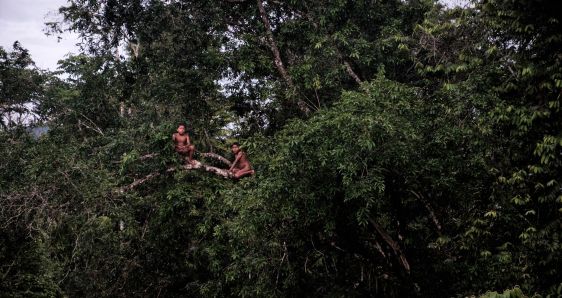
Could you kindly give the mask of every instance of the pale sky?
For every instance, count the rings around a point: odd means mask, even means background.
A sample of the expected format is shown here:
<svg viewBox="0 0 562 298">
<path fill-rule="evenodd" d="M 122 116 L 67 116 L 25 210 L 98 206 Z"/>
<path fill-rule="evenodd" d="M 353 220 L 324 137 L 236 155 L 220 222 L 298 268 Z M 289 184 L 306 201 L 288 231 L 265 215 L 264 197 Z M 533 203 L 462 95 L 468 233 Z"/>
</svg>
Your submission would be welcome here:
<svg viewBox="0 0 562 298">
<path fill-rule="evenodd" d="M 44 69 L 56 70 L 58 60 L 63 59 L 65 55 L 71 52 L 78 53 L 78 49 L 75 45 L 78 41 L 76 35 L 66 34 L 62 36 L 63 39 L 59 42 L 56 36 L 46 36 L 44 32 L 46 27 L 44 23 L 48 21 L 60 20 L 61 18 L 57 13 L 58 8 L 66 3 L 66 0 L 0 0 L 0 44 L 6 51 L 11 51 L 13 44 L 16 40 L 20 42 L 23 47 L 29 50 L 32 58 L 38 67 Z"/>
</svg>

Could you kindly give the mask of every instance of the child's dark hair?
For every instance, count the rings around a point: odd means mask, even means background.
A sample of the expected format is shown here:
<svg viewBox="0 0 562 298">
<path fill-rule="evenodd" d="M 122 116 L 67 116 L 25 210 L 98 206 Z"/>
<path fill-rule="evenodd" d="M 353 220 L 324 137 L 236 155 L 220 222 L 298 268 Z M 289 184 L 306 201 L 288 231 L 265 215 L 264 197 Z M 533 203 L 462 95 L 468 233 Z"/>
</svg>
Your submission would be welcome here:
<svg viewBox="0 0 562 298">
<path fill-rule="evenodd" d="M 184 128 L 187 128 L 187 126 L 185 122 L 179 122 L 178 124 L 178 128 L 180 126 L 184 126 Z"/>
<path fill-rule="evenodd" d="M 235 145 L 239 147 L 240 147 L 240 144 L 237 142 L 233 142 L 231 145 L 231 147 Z"/>
</svg>

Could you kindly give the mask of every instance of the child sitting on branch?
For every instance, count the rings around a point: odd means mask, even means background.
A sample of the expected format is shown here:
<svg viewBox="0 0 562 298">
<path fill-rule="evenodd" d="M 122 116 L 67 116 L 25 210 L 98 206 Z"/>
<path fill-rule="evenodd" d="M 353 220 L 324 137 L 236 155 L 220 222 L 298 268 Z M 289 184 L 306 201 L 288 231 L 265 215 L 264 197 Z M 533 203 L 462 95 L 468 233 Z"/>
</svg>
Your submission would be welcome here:
<svg viewBox="0 0 562 298">
<path fill-rule="evenodd" d="M 193 164 L 194 162 L 192 158 L 195 151 L 195 146 L 191 144 L 189 135 L 186 131 L 186 126 L 183 122 L 178 124 L 177 133 L 173 133 L 172 139 L 174 143 L 175 147 L 175 151 L 185 158 L 188 164 Z"/>
<path fill-rule="evenodd" d="M 245 152 L 241 150 L 239 143 L 236 142 L 231 145 L 231 149 L 234 155 L 235 155 L 235 159 L 230 168 L 229 171 L 234 177 L 234 178 L 238 179 L 245 176 L 249 176 L 254 174 L 256 172 L 252 168 L 250 163 L 247 157 Z"/>
</svg>

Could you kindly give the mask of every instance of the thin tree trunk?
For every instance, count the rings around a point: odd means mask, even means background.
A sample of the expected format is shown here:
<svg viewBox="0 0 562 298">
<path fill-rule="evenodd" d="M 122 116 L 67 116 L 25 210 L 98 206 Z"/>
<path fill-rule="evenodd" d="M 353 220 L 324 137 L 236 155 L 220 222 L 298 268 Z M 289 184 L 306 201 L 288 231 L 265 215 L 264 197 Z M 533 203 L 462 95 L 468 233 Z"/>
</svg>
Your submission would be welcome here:
<svg viewBox="0 0 562 298">
<path fill-rule="evenodd" d="M 294 85 L 292 79 L 286 70 L 282 61 L 281 56 L 272 33 L 271 26 L 265 9 L 261 0 L 257 0 L 257 3 L 262 21 L 266 30 L 267 39 L 271 50 L 274 56 L 274 62 L 277 69 L 282 77 L 286 82 L 290 88 L 294 88 Z"/>
<path fill-rule="evenodd" d="M 291 77 L 288 73 L 284 65 L 278 48 L 274 38 L 268 16 L 263 4 L 262 0 L 257 0 L 258 7 L 262 21 L 266 30 L 266 34 L 268 43 L 274 57 L 274 63 L 278 71 L 287 84 L 291 92 L 295 92 L 296 88 Z M 300 110 L 306 114 L 310 112 L 308 105 L 302 100 L 297 100 L 297 104 Z"/>
</svg>

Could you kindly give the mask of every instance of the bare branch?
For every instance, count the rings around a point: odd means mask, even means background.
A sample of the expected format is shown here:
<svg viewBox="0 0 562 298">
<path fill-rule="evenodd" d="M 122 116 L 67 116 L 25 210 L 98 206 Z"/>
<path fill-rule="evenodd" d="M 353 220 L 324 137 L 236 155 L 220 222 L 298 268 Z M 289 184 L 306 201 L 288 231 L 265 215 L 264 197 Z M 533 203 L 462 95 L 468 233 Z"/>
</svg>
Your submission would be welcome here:
<svg viewBox="0 0 562 298">
<path fill-rule="evenodd" d="M 211 158 L 218 160 L 222 162 L 226 165 L 230 167 L 232 164 L 229 160 L 222 156 L 215 153 L 210 152 L 208 153 L 200 153 L 200 155 L 204 157 Z"/>
<path fill-rule="evenodd" d="M 358 83 L 356 84 L 361 84 L 362 82 L 358 75 L 354 72 L 349 62 L 345 60 L 344 61 L 344 65 L 348 74 Z"/>
<path fill-rule="evenodd" d="M 205 152 L 207 153 L 200 152 L 199 155 L 205 158 L 211 158 L 219 161 L 230 167 L 232 163 L 226 158 L 218 154 L 211 152 Z M 159 156 L 159 153 L 148 153 L 139 157 L 139 160 L 143 161 L 149 159 Z"/>
<path fill-rule="evenodd" d="M 375 239 L 374 238 L 375 247 L 379 253 L 384 257 L 382 258 L 386 258 L 386 255 L 383 250 L 382 247 L 379 242 Z"/>
<path fill-rule="evenodd" d="M 195 160 L 194 159 L 192 164 L 187 164 L 183 165 L 178 168 L 172 167 L 166 169 L 165 173 L 169 173 L 175 171 L 179 169 L 184 170 L 199 170 L 209 172 L 222 177 L 229 179 L 233 179 L 235 177 L 228 170 L 208 165 Z M 153 172 L 140 179 L 136 179 L 130 184 L 119 188 L 114 191 L 121 194 L 131 190 L 161 175 L 161 173 L 157 172 Z M 217 154 L 213 153 L 203 153 L 204 156 L 211 157 L 220 160 L 228 165 L 232 164 L 227 159 Z"/>
<path fill-rule="evenodd" d="M 369 221 L 382 238 L 392 249 L 394 253 L 398 258 L 399 262 L 406 271 L 408 274 L 410 271 L 410 266 L 404 254 L 401 250 L 399 244 L 391 238 L 391 237 L 377 222 L 370 218 L 369 217 Z"/>
<path fill-rule="evenodd" d="M 123 193 L 129 191 L 138 186 L 150 180 L 159 176 L 160 176 L 160 173 L 156 172 L 154 172 L 140 179 L 137 179 L 133 181 L 134 182 L 126 186 L 119 188 L 120 189 L 115 192 L 119 193 Z M 165 172 L 170 172 L 175 170 L 175 168 L 170 168 Z"/>
<path fill-rule="evenodd" d="M 104 134 L 100 127 L 93 121 L 82 113 L 78 111 L 76 111 L 67 107 L 66 109 L 65 107 L 66 112 L 70 112 L 70 113 L 74 112 L 78 114 L 88 121 L 91 125 L 89 125 L 79 120 L 79 126 L 82 125 L 98 133 L 103 136 L 104 136 Z"/>
<path fill-rule="evenodd" d="M 214 174 L 221 176 L 225 178 L 233 178 L 233 175 L 228 170 L 215 167 L 207 165 L 195 160 L 193 160 L 193 164 L 187 164 L 182 166 L 181 168 L 187 170 L 201 170 L 213 173 Z"/>
<path fill-rule="evenodd" d="M 159 153 L 150 153 L 139 157 L 139 160 L 144 161 L 142 160 L 150 159 L 159 155 Z"/>
<path fill-rule="evenodd" d="M 419 194 L 411 190 L 410 191 L 416 198 L 422 202 L 428 211 L 439 233 L 440 233 L 442 228 L 433 210 L 433 209 L 427 200 L 425 200 L 425 198 Z"/>
</svg>

